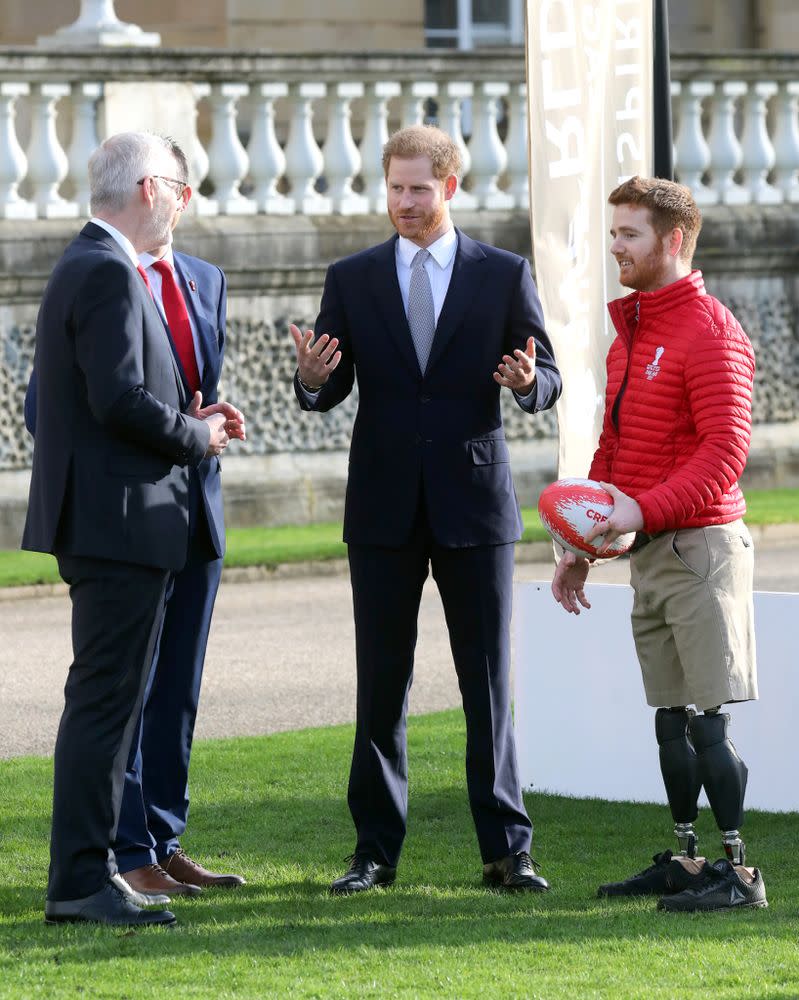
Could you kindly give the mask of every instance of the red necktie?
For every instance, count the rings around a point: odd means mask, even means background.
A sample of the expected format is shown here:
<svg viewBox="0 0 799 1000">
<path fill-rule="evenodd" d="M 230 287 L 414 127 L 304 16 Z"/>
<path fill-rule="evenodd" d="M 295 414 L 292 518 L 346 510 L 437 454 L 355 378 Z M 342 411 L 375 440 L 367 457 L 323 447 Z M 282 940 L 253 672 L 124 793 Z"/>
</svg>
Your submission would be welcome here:
<svg viewBox="0 0 799 1000">
<path fill-rule="evenodd" d="M 142 265 L 138 263 L 137 270 L 143 279 L 148 291 L 152 295 L 152 291 L 148 277 L 146 271 Z"/>
<path fill-rule="evenodd" d="M 192 392 L 197 392 L 201 383 L 196 358 L 190 321 L 183 295 L 175 279 L 174 273 L 168 262 L 161 260 L 153 262 L 152 267 L 158 271 L 162 280 L 162 299 L 167 322 L 188 384 Z"/>
</svg>

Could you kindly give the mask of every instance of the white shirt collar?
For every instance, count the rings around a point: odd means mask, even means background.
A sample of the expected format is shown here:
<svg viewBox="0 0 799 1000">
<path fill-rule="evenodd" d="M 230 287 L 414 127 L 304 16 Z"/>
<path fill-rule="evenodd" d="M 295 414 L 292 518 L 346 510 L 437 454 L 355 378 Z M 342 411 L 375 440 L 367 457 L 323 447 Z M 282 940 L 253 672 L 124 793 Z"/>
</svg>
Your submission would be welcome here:
<svg viewBox="0 0 799 1000">
<path fill-rule="evenodd" d="M 173 252 L 170 244 L 162 257 L 158 258 L 149 253 L 145 252 L 138 255 L 138 262 L 146 269 L 158 260 L 165 260 L 174 272 L 175 266 Z"/>
<path fill-rule="evenodd" d="M 448 267 L 457 249 L 457 233 L 454 227 L 451 227 L 437 240 L 426 248 L 440 268 L 444 269 Z M 410 268 L 413 260 L 420 247 L 403 236 L 399 236 L 397 248 L 398 257 L 403 264 Z"/>
<path fill-rule="evenodd" d="M 104 220 L 96 217 L 91 217 L 90 222 L 106 231 L 110 235 L 126 254 L 135 267 L 139 265 L 139 259 L 133 246 L 126 236 L 112 225 Z"/>
</svg>

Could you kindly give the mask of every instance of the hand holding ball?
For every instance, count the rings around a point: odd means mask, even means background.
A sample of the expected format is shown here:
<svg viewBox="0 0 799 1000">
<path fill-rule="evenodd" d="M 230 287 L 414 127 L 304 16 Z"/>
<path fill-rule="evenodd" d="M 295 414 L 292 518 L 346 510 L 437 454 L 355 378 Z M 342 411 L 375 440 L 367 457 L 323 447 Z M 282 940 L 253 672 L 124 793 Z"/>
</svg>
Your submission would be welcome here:
<svg viewBox="0 0 799 1000">
<path fill-rule="evenodd" d="M 586 542 L 586 534 L 599 523 L 606 522 L 613 512 L 614 500 L 610 493 L 596 481 L 577 478 L 565 478 L 552 483 L 543 490 L 538 500 L 538 510 L 543 525 L 557 543 L 579 556 L 590 558 L 612 558 L 628 551 L 633 544 L 635 531 L 619 536 L 600 556 L 598 550 L 602 544 L 604 536 L 600 535 L 590 542 Z"/>
</svg>

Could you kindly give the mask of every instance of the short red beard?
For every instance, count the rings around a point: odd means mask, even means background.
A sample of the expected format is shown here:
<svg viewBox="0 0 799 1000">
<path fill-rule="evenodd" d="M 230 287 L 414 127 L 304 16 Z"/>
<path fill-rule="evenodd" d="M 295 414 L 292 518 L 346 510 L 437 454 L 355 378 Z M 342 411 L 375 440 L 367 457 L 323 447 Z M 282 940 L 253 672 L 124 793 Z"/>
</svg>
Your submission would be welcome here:
<svg viewBox="0 0 799 1000">
<path fill-rule="evenodd" d="M 437 210 L 423 214 L 422 216 L 414 221 L 419 228 L 413 242 L 422 241 L 426 243 L 430 236 L 436 232 L 441 226 L 445 218 L 446 208 L 442 204 Z M 388 209 L 389 219 L 396 230 L 400 232 L 399 218 L 397 214 Z"/>
</svg>

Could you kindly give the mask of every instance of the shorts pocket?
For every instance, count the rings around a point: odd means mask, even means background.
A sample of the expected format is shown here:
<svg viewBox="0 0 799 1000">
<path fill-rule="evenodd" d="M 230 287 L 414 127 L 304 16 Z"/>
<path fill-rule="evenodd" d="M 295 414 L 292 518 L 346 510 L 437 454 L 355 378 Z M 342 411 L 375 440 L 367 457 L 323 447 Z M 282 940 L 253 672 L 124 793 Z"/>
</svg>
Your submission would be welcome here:
<svg viewBox="0 0 799 1000">
<path fill-rule="evenodd" d="M 670 545 L 675 556 L 688 571 L 701 580 L 706 580 L 710 572 L 711 564 L 710 552 L 704 528 L 692 528 L 675 531 Z"/>
</svg>

